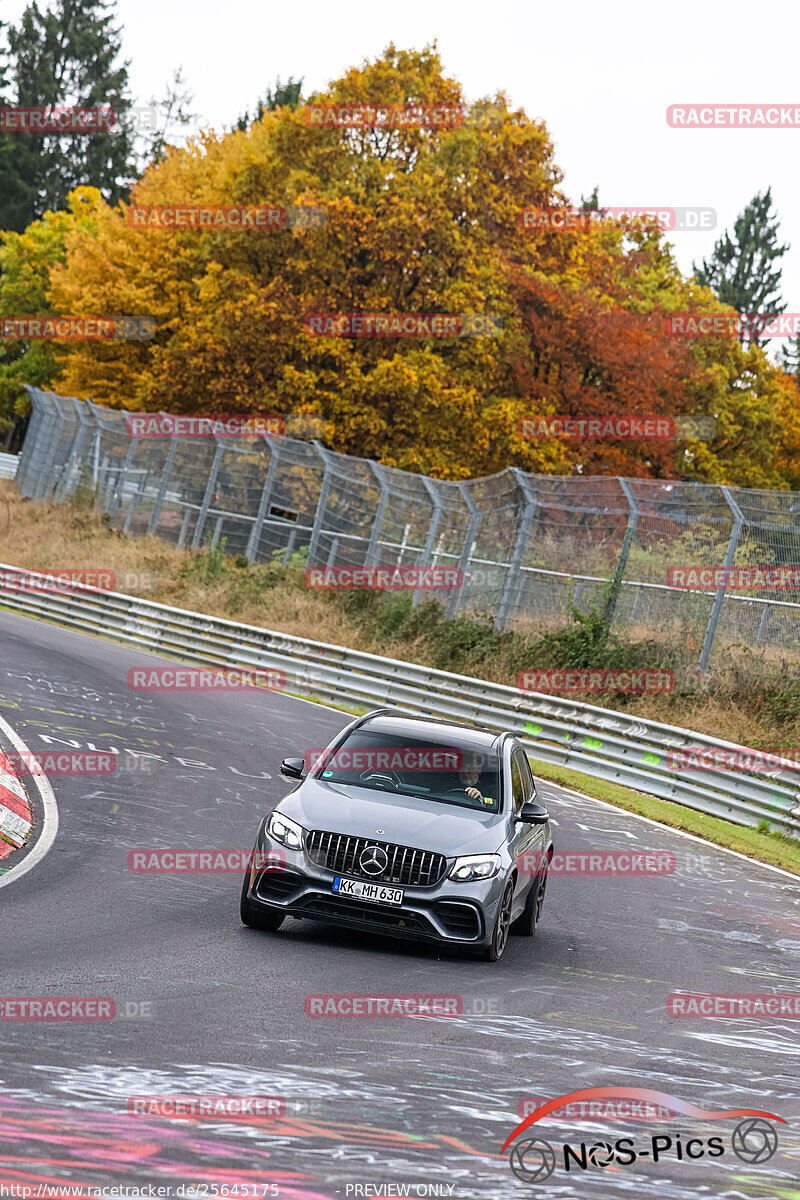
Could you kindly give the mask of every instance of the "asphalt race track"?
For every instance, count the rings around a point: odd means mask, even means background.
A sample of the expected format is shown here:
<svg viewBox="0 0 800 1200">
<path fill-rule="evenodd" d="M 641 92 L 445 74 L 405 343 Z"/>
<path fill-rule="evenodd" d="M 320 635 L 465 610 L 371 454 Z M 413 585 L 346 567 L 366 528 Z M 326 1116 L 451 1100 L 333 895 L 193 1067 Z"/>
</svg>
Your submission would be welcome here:
<svg viewBox="0 0 800 1200">
<path fill-rule="evenodd" d="M 276 935 L 253 932 L 239 923 L 240 873 L 142 874 L 127 869 L 128 851 L 143 848 L 250 848 L 259 819 L 292 786 L 279 775 L 280 758 L 325 744 L 348 720 L 347 715 L 276 693 L 136 693 L 126 686 L 129 667 L 158 664 L 156 657 L 0 611 L 0 714 L 34 753 L 66 745 L 155 755 L 155 773 L 51 778 L 60 821 L 53 847 L 26 874 L 14 875 L 24 852 L 11 855 L 0 878 L 0 994 L 4 997 L 110 997 L 118 1015 L 110 1021 L 3 1021 L 0 1067 L 0 1183 L 86 1187 L 196 1186 L 195 1196 L 251 1194 L 298 1198 L 409 1194 L 483 1198 L 541 1195 L 556 1198 L 799 1197 L 798 1019 L 676 1019 L 667 1015 L 666 998 L 674 993 L 800 993 L 800 887 L 791 878 L 552 786 L 539 786 L 554 819 L 557 850 L 667 850 L 676 853 L 676 872 L 660 876 L 555 875 L 550 879 L 542 926 L 533 940 L 514 937 L 497 965 L 438 955 L 434 949 L 289 920 Z M 776 1155 L 761 1165 L 741 1161 L 730 1148 L 734 1120 L 546 1120 L 532 1130 L 557 1145 L 630 1138 L 644 1148 L 653 1134 L 724 1138 L 724 1156 L 562 1170 L 536 1185 L 517 1180 L 500 1148 L 517 1124 L 520 1100 L 610 1085 L 646 1086 L 707 1109 L 762 1108 L 785 1118 Z M 141 1117 L 128 1114 L 129 1096 L 205 1094 L 283 1096 L 284 1114 L 242 1121 Z M 464 1016 L 316 1019 L 305 1015 L 305 996 L 325 994 L 462 996 Z"/>
</svg>

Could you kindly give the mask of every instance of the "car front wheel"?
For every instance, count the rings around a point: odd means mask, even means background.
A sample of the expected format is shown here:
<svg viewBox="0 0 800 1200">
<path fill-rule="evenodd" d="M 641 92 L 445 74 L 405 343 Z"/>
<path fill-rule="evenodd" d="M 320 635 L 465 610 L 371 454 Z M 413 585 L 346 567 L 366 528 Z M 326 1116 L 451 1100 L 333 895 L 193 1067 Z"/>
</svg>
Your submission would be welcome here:
<svg viewBox="0 0 800 1200">
<path fill-rule="evenodd" d="M 242 922 L 247 926 L 254 929 L 265 931 L 278 931 L 285 918 L 285 914 L 275 911 L 253 906 L 248 896 L 249 871 L 245 873 L 242 887 L 240 903 L 240 914 Z"/>
<path fill-rule="evenodd" d="M 534 935 L 539 923 L 545 894 L 547 879 L 547 868 L 537 877 L 530 889 L 523 911 L 511 927 L 511 932 L 516 935 L 530 937 Z"/>
<path fill-rule="evenodd" d="M 497 912 L 491 940 L 489 946 L 483 949 L 481 957 L 487 961 L 496 961 L 500 959 L 506 947 L 511 924 L 511 915 L 513 903 L 513 881 L 509 881 L 507 885 Z"/>
</svg>

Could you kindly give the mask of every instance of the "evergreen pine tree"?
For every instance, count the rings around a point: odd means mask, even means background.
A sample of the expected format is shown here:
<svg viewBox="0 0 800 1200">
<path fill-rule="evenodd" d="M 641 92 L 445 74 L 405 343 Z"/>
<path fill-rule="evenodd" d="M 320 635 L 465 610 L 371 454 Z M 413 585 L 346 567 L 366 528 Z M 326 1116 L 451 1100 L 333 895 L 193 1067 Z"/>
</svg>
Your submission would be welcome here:
<svg viewBox="0 0 800 1200">
<path fill-rule="evenodd" d="M 790 246 L 778 244 L 778 216 L 772 210 L 771 187 L 764 194 L 758 193 L 734 222 L 733 238 L 727 231 L 716 243 L 709 259 L 703 261 L 702 266 L 692 265 L 698 282 L 712 289 L 723 303 L 729 304 L 743 314 L 763 313 L 776 314 L 783 312 L 786 306 L 781 297 L 781 268 L 778 261 L 788 250 Z M 743 322 L 742 341 L 757 344 L 761 342 L 759 321 Z"/>
</svg>

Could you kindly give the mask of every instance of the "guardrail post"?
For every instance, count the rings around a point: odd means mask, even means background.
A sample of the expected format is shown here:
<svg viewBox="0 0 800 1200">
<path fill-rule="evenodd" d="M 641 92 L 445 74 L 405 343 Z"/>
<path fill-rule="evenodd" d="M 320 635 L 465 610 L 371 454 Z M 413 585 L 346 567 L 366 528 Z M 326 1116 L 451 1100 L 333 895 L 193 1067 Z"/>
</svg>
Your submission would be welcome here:
<svg viewBox="0 0 800 1200">
<path fill-rule="evenodd" d="M 255 561 L 259 546 L 263 527 L 279 462 L 280 451 L 278 443 L 271 439 L 264 438 L 265 443 L 269 448 L 270 460 L 254 524 L 251 530 L 245 554 L 247 561 L 251 564 Z"/>
<path fill-rule="evenodd" d="M 191 544 L 192 551 L 200 547 L 205 524 L 210 506 L 215 492 L 222 457 L 224 453 L 224 446 L 215 438 L 215 453 L 210 473 L 208 479 Z"/>
<path fill-rule="evenodd" d="M 522 518 L 517 534 L 511 560 L 505 582 L 495 623 L 495 629 L 502 631 L 517 599 L 518 588 L 521 581 L 521 569 L 533 519 L 538 505 L 538 499 L 524 473 L 518 468 L 511 468 L 516 482 L 522 490 L 525 497 L 525 505 Z"/>
<path fill-rule="evenodd" d="M 384 477 L 383 471 L 379 464 L 369 461 L 370 468 L 379 481 L 381 492 L 374 522 L 372 528 L 366 553 L 365 566 L 377 565 L 376 560 L 378 556 L 378 545 L 380 533 L 388 502 L 389 494 L 389 489 Z"/>
<path fill-rule="evenodd" d="M 462 582 L 460 587 L 453 589 L 447 606 L 446 615 L 447 619 L 451 619 L 456 611 L 459 599 L 463 594 L 464 583 L 463 573 L 468 566 L 474 548 L 475 538 L 482 515 L 475 502 L 463 484 L 458 484 L 458 489 L 470 512 L 470 520 L 458 564 L 458 568 L 462 573 Z"/>
<path fill-rule="evenodd" d="M 324 467 L 324 472 L 311 535 L 307 559 L 307 566 L 315 565 L 322 530 L 322 526 L 333 473 L 333 469 L 328 451 L 321 444 L 318 439 L 312 439 L 312 444 L 322 460 Z"/>
<path fill-rule="evenodd" d="M 431 500 L 433 509 L 425 544 L 418 565 L 425 566 L 436 565 L 430 562 L 443 508 L 439 493 L 433 482 L 425 476 L 421 476 L 421 480 Z M 412 599 L 412 608 L 417 607 L 420 602 L 420 590 L 415 588 Z"/>
<path fill-rule="evenodd" d="M 178 443 L 177 439 L 173 436 L 167 455 L 147 531 L 148 536 L 153 536 L 157 528 L 168 484 L 170 474 Z"/>
<path fill-rule="evenodd" d="M 606 630 L 610 630 L 617 604 L 632 544 L 634 539 L 640 513 L 640 509 L 627 480 L 621 477 L 616 477 L 628 503 L 629 509 L 629 515 L 618 559 L 604 613 L 603 619 Z"/>
<path fill-rule="evenodd" d="M 724 575 L 721 583 L 716 592 L 705 634 L 698 666 L 701 675 L 706 673 L 709 660 L 727 589 L 727 575 Z M 733 516 L 733 523 L 722 567 L 732 567 L 744 522 L 744 517 L 728 486 L 722 485 L 721 490 Z"/>
</svg>

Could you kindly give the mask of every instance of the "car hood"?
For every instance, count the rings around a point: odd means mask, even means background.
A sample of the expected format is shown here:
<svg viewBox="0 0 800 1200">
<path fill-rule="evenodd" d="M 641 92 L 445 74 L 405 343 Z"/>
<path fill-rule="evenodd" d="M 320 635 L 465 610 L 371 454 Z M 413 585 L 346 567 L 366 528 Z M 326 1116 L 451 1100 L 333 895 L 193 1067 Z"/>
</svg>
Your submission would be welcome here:
<svg viewBox="0 0 800 1200">
<path fill-rule="evenodd" d="M 504 815 L 439 803 L 404 794 L 374 791 L 309 778 L 277 806 L 278 810 L 308 829 L 315 829 L 397 843 L 452 856 L 495 851 L 503 840 Z"/>
</svg>

